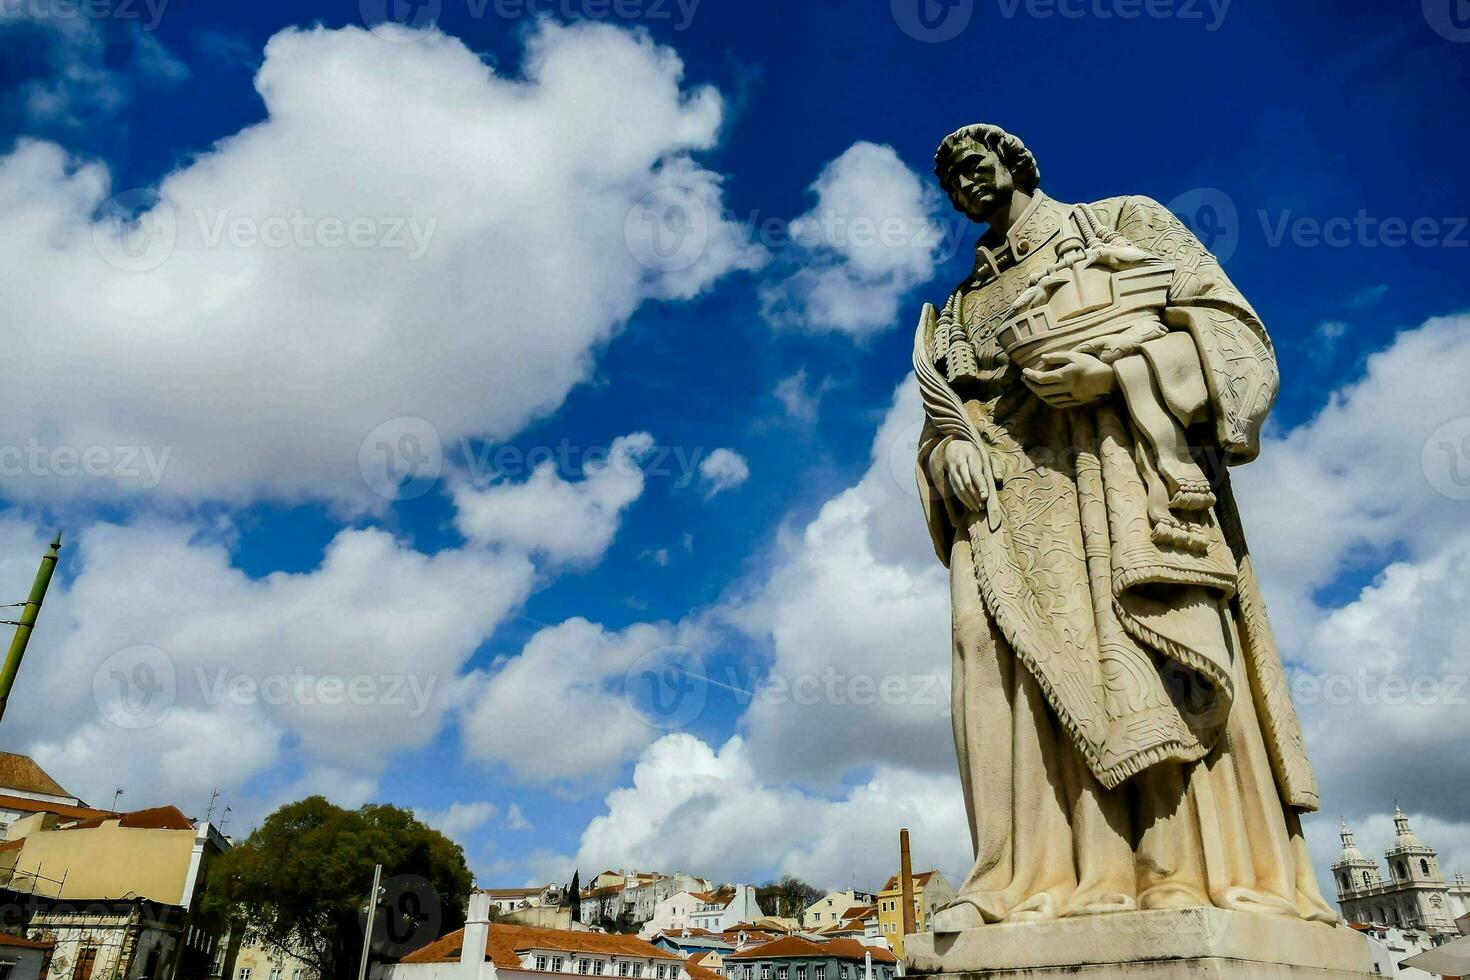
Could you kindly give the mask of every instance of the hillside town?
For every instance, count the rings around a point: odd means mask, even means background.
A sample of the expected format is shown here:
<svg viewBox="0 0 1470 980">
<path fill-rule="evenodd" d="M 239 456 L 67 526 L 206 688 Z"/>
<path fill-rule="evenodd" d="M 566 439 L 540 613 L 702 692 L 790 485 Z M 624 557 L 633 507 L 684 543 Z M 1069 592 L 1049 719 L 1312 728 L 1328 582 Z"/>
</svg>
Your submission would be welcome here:
<svg viewBox="0 0 1470 980">
<path fill-rule="evenodd" d="M 932 869 L 890 876 L 872 891 L 855 888 L 822 892 L 792 877 L 763 885 L 726 883 L 683 871 L 602 870 L 587 879 L 513 887 L 473 887 L 464 897 L 463 927 L 426 930 L 419 925 L 444 923 L 440 909 L 411 921 L 406 936 L 381 935 L 369 925 L 362 967 L 372 980 L 514 980 L 533 974 L 648 980 L 889 980 L 903 975 L 904 935 L 926 932 L 935 913 L 955 897 L 955 887 L 939 869 Z M 209 911 L 203 900 L 212 867 L 238 846 L 210 813 L 200 820 L 171 805 L 132 811 L 95 807 L 69 792 L 30 757 L 0 752 L 0 977 L 4 980 L 324 980 L 314 961 Z M 1371 941 L 1380 973 L 1387 976 L 1431 976 L 1400 962 L 1458 940 L 1470 929 L 1470 889 L 1461 873 L 1446 881 L 1433 848 L 1417 836 L 1399 809 L 1385 878 L 1342 826 L 1342 855 L 1333 866 L 1341 909 L 1352 926 Z M 912 903 L 911 922 L 904 924 L 905 899 Z"/>
</svg>

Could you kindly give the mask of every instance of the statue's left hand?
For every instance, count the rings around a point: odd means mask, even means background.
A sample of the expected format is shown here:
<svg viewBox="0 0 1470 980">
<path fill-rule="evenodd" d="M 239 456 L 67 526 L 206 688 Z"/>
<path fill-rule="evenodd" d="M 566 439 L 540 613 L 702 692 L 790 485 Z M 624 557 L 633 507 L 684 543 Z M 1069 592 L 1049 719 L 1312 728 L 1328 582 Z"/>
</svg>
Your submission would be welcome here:
<svg viewBox="0 0 1470 980">
<path fill-rule="evenodd" d="M 1037 396 L 1055 408 L 1073 408 L 1088 404 L 1111 393 L 1116 387 L 1116 378 L 1112 367 L 1093 355 L 1070 351 L 1044 355 L 1041 362 L 1046 369 L 1028 368 L 1023 371 L 1025 382 Z"/>
</svg>

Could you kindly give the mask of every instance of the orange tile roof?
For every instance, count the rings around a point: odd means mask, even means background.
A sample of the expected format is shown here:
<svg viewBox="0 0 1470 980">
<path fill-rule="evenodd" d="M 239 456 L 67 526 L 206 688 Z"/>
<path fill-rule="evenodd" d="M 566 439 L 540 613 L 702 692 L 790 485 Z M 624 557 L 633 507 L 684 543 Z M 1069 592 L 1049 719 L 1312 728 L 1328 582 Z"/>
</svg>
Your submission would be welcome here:
<svg viewBox="0 0 1470 980">
<path fill-rule="evenodd" d="M 115 816 L 113 812 L 86 807 L 13 796 L 6 794 L 0 794 L 0 809 L 5 809 L 31 813 L 40 812 L 50 812 L 62 817 L 83 819 Z"/>
<path fill-rule="evenodd" d="M 722 888 L 708 891 L 690 892 L 691 896 L 705 903 L 727 905 L 734 899 L 736 891 L 732 888 Z"/>
<path fill-rule="evenodd" d="M 810 957 L 831 957 L 847 960 L 864 960 L 867 954 L 871 952 L 874 962 L 896 962 L 896 958 L 890 950 L 865 945 L 853 939 L 841 938 L 818 942 L 799 936 L 786 936 L 757 947 L 730 954 L 726 959 L 756 959 Z"/>
<path fill-rule="evenodd" d="M 107 814 L 75 824 L 63 829 L 94 829 L 113 819 L 117 819 L 120 827 L 132 829 L 195 830 L 194 825 L 176 806 L 170 805 L 123 813 L 119 815 Z"/>
<path fill-rule="evenodd" d="M 52 949 L 54 945 L 53 941 L 33 940 L 0 932 L 0 946 L 6 946 L 14 948 L 43 949 Z"/>
<path fill-rule="evenodd" d="M 69 793 L 47 773 L 31 757 L 7 752 L 0 752 L 0 787 L 26 792 L 74 798 L 73 794 Z"/>
<path fill-rule="evenodd" d="M 680 957 L 632 935 L 595 933 L 493 923 L 489 927 L 486 956 L 499 969 L 520 969 L 522 965 L 518 951 L 544 949 L 575 953 L 595 953 L 679 961 Z M 464 929 L 451 933 L 403 958 L 402 963 L 432 963 L 458 961 L 462 952 Z"/>
<path fill-rule="evenodd" d="M 923 872 L 917 872 L 912 874 L 912 879 L 916 887 L 922 887 L 928 884 L 931 878 L 937 873 L 937 869 L 933 869 Z M 898 890 L 898 875 L 896 874 L 889 877 L 882 890 L 885 892 L 890 891 Z"/>
<path fill-rule="evenodd" d="M 709 956 L 709 951 L 702 951 L 691 956 L 684 961 L 684 969 L 689 975 L 692 980 L 723 980 L 723 975 L 711 968 L 702 965 L 702 961 Z"/>
</svg>

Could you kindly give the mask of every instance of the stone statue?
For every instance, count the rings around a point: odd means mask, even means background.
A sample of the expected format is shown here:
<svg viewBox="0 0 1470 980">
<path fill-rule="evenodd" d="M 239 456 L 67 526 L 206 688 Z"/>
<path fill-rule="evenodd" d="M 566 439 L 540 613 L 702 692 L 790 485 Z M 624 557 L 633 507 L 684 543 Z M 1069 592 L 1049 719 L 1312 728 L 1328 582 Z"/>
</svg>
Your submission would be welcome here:
<svg viewBox="0 0 1470 980">
<path fill-rule="evenodd" d="M 1318 793 L 1231 493 L 1226 467 L 1252 460 L 1279 382 L 1272 345 L 1257 315 L 1204 246 L 1161 204 L 1140 196 L 1066 205 L 1041 193 L 1038 164 L 1019 138 L 983 123 L 945 137 L 936 156 L 935 174 L 957 210 L 989 228 L 979 241 L 974 269 L 938 312 L 926 303 L 915 342 L 914 365 L 927 415 L 917 464 L 927 520 L 939 558 L 951 571 L 953 614 L 953 725 L 976 862 L 955 899 L 932 919 L 935 938 L 998 924 L 1150 910 L 1216 909 L 1332 925 L 1340 918 L 1319 892 L 1300 827 L 1299 813 L 1317 809 Z M 910 965 L 923 973 L 978 968 L 939 959 Z M 1363 944 L 1345 929 L 1313 927 L 1352 944 L 1349 960 Z"/>
</svg>

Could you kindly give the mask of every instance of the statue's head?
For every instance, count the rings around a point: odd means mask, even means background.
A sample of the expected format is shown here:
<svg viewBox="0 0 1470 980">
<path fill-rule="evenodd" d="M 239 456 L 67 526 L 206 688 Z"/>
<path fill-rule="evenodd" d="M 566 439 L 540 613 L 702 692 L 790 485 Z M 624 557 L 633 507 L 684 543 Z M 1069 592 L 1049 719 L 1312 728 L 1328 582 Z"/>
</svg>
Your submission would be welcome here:
<svg viewBox="0 0 1470 980">
<path fill-rule="evenodd" d="M 1030 195 L 1039 186 L 1039 169 L 1034 157 L 1021 140 L 997 126 L 982 123 L 966 126 L 947 136 L 941 143 L 935 156 L 935 173 L 956 210 L 979 222 L 988 222 L 991 216 L 1008 203 L 1016 189 Z"/>
</svg>

